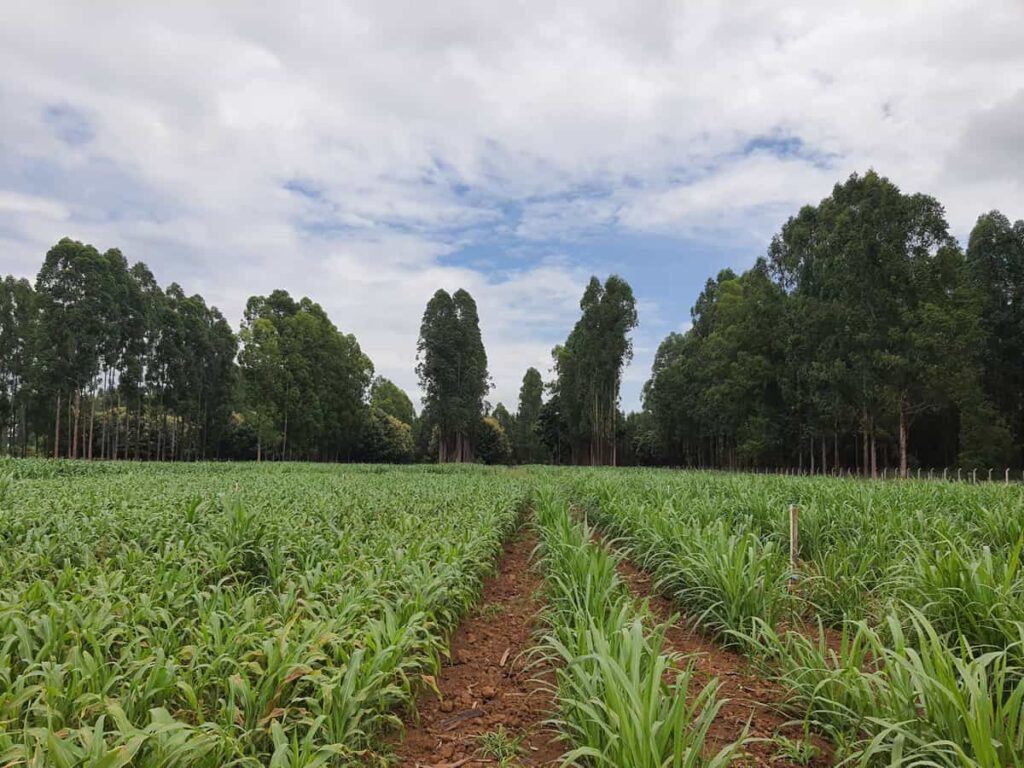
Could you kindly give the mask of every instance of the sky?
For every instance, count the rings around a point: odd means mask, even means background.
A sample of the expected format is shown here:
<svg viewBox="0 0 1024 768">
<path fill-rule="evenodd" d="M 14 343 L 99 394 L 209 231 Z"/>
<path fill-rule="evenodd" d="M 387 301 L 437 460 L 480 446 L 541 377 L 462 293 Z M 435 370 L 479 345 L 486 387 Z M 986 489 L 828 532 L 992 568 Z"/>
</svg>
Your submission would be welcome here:
<svg viewBox="0 0 1024 768">
<path fill-rule="evenodd" d="M 669 332 L 687 329 L 692 305 L 707 279 L 724 268 L 744 269 L 765 253 L 772 234 L 804 204 L 817 202 L 849 174 L 874 168 L 906 191 L 933 194 L 945 205 L 952 230 L 964 242 L 977 215 L 997 207 L 1012 219 L 1024 217 L 1024 2 L 1019 0 L 855 2 L 606 2 L 417 2 L 302 0 L 287 3 L 10 0 L 0 4 L 0 272 L 33 277 L 49 247 L 66 235 L 147 263 L 163 286 L 175 282 L 220 308 L 236 328 L 247 297 L 281 288 L 319 302 L 342 331 L 354 333 L 377 369 L 420 399 L 415 372 L 416 340 L 424 305 L 437 288 L 469 290 L 477 300 L 494 388 L 488 399 L 514 407 L 523 373 L 531 365 L 549 377 L 551 347 L 565 338 L 579 314 L 578 301 L 590 275 L 620 274 L 632 284 L 639 307 L 633 361 L 624 374 L 623 407 L 636 410 L 658 344 Z"/>
</svg>

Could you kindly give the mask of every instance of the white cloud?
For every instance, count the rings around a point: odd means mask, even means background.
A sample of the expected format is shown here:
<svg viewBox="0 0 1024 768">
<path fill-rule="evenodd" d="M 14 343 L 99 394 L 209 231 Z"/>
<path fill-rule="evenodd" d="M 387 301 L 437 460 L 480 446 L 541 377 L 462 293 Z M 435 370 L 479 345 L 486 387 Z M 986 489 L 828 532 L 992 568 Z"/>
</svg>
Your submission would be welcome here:
<svg viewBox="0 0 1024 768">
<path fill-rule="evenodd" d="M 511 7 L 469 2 L 306 1 L 278 6 L 236 2 L 119 3 L 40 0 L 0 7 L 0 270 L 31 274 L 51 242 L 66 233 L 147 261 L 161 280 L 201 292 L 236 320 L 246 296 L 279 287 L 320 300 L 340 328 L 354 331 L 381 371 L 412 388 L 416 330 L 423 305 L 435 288 L 466 286 L 478 299 L 499 399 L 511 404 L 526 365 L 548 368 L 548 350 L 570 327 L 587 273 L 573 260 L 519 261 L 517 246 L 548 243 L 550 254 L 576 239 L 626 232 L 698 237 L 759 250 L 787 214 L 825 194 L 843 175 L 873 166 L 907 189 L 936 194 L 962 237 L 980 211 L 999 206 L 1012 216 L 1024 216 L 1020 123 L 1024 89 L 1024 6 L 1017 0 L 938 0 L 927 2 L 831 4 L 758 1 L 685 4 L 662 0 L 625 4 L 604 0 L 574 6 L 529 0 Z M 502 243 L 491 264 L 452 261 L 460 246 Z M 640 378 L 656 339 L 644 336 L 629 380 Z M 694 296 L 679 297 L 684 312 Z"/>
</svg>

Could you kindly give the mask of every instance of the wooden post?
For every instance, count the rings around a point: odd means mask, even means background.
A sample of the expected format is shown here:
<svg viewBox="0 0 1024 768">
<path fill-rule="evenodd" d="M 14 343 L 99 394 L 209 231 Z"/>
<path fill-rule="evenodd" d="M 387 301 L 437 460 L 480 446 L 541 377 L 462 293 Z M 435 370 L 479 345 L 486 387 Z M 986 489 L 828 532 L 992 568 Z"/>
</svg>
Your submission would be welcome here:
<svg viewBox="0 0 1024 768">
<path fill-rule="evenodd" d="M 988 471 L 988 482 L 990 482 L 991 484 L 993 474 L 993 470 L 991 467 Z"/>
<path fill-rule="evenodd" d="M 798 577 L 799 523 L 798 524 L 799 507 L 795 504 L 789 505 L 790 529 L 790 564 L 791 572 L 789 578 L 789 588 L 792 590 Z"/>
<path fill-rule="evenodd" d="M 1010 480 L 1010 469 L 1006 467 L 1005 476 L 1005 484 L 1009 486 Z"/>
<path fill-rule="evenodd" d="M 972 482 L 976 484 L 977 482 L 977 468 L 975 468 L 972 472 Z"/>
<path fill-rule="evenodd" d="M 943 479 L 944 481 L 948 479 L 947 478 L 948 468 L 943 467 Z"/>
<path fill-rule="evenodd" d="M 958 482 L 963 480 L 962 479 L 962 468 L 958 466 L 957 477 Z"/>
</svg>

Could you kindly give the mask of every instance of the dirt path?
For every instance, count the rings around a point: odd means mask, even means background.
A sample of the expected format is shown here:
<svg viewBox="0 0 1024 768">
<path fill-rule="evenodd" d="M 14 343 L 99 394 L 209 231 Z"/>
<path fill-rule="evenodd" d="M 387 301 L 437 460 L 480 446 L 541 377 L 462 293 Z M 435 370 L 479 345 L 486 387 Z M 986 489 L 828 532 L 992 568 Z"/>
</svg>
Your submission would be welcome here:
<svg viewBox="0 0 1024 768">
<path fill-rule="evenodd" d="M 831 765 L 828 745 L 820 739 L 812 739 L 819 750 L 819 756 L 807 764 L 790 759 L 775 738 L 778 732 L 795 741 L 802 740 L 803 734 L 800 726 L 784 726 L 788 718 L 777 711 L 774 705 L 784 700 L 785 692 L 776 684 L 757 675 L 745 656 L 725 649 L 682 620 L 678 620 L 668 628 L 666 639 L 670 650 L 693 656 L 696 682 L 702 686 L 715 676 L 720 682 L 719 697 L 728 699 L 713 724 L 710 734 L 715 749 L 739 738 L 749 720 L 751 737 L 769 741 L 752 743 L 746 748 L 749 756 L 735 765 L 787 768 L 803 765 L 822 767 Z M 678 612 L 669 599 L 655 589 L 651 576 L 623 557 L 618 568 L 633 597 L 649 600 L 650 608 L 659 621 L 666 621 Z"/>
<path fill-rule="evenodd" d="M 538 539 L 525 527 L 507 544 L 496 575 L 485 583 L 479 608 L 462 623 L 451 641 L 451 662 L 442 667 L 437 683 L 443 698 L 427 690 L 418 697 L 419 723 L 407 722 L 404 739 L 394 745 L 400 767 L 475 768 L 498 764 L 480 752 L 480 737 L 501 727 L 512 737 L 524 736 L 522 758 L 508 765 L 536 766 L 557 765 L 565 749 L 556 739 L 557 733 L 540 725 L 554 707 L 554 701 L 534 680 L 540 670 L 524 668 L 527 661 L 523 654 L 535 644 L 532 634 L 541 604 L 534 594 L 542 583 L 538 574 L 530 570 L 530 557 Z"/>
</svg>

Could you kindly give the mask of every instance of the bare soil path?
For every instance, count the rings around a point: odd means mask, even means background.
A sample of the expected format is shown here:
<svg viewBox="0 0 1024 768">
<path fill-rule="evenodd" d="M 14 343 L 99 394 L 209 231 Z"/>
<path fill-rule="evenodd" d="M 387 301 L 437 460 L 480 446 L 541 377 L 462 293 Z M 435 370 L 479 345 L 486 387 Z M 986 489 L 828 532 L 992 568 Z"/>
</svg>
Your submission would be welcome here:
<svg viewBox="0 0 1024 768">
<path fill-rule="evenodd" d="M 530 568 L 530 557 L 538 539 L 525 526 L 507 543 L 496 574 L 485 582 L 479 608 L 463 621 L 451 640 L 451 660 L 443 666 L 436 682 L 442 698 L 431 691 L 423 691 L 417 701 L 420 722 L 407 721 L 404 738 L 399 737 L 393 747 L 401 766 L 412 768 L 480 768 L 497 764 L 480 752 L 480 736 L 503 727 L 512 737 L 524 735 L 524 755 L 511 765 L 534 766 L 558 765 L 566 747 L 556 740 L 557 732 L 541 724 L 554 709 L 554 698 L 535 681 L 545 670 L 526 667 L 528 659 L 523 654 L 535 645 L 533 634 L 543 604 L 536 594 L 543 579 Z"/>
<path fill-rule="evenodd" d="M 809 763 L 801 763 L 790 758 L 776 736 L 780 734 L 796 742 L 804 739 L 800 726 L 786 725 L 788 718 L 778 711 L 778 704 L 786 699 L 785 691 L 777 684 L 758 675 L 746 656 L 724 648 L 714 640 L 704 635 L 683 617 L 673 622 L 666 633 L 667 649 L 692 657 L 696 682 L 701 688 L 714 677 L 720 682 L 719 697 L 728 699 L 716 718 L 709 735 L 714 750 L 738 739 L 750 721 L 749 736 L 767 741 L 754 741 L 746 747 L 748 755 L 735 765 L 789 768 L 805 765 L 821 768 L 832 765 L 829 745 L 819 738 L 811 737 L 820 754 Z M 620 556 L 619 571 L 634 598 L 648 600 L 651 611 L 659 621 L 665 622 L 679 613 L 670 600 L 656 589 L 652 577 L 625 558 Z"/>
</svg>

